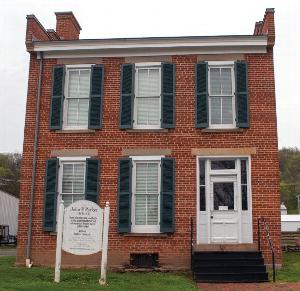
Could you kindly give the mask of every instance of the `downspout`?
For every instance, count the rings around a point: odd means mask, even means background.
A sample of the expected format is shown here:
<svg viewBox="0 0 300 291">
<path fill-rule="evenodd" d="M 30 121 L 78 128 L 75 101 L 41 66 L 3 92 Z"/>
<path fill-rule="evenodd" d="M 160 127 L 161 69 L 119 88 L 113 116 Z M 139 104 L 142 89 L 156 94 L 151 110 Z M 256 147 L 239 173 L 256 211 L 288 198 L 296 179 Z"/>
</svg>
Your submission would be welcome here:
<svg viewBox="0 0 300 291">
<path fill-rule="evenodd" d="M 30 258 L 31 256 L 31 252 L 32 230 L 32 224 L 33 210 L 34 198 L 35 184 L 36 170 L 37 158 L 38 140 L 39 130 L 40 104 L 41 90 L 42 82 L 43 60 L 43 52 L 40 52 L 39 72 L 38 83 L 38 88 L 37 95 L 35 123 L 34 136 L 33 160 L 32 168 L 31 191 L 30 195 L 29 214 L 28 236 L 27 240 L 26 259 L 26 267 L 31 268 L 33 262 L 32 262 Z"/>
</svg>

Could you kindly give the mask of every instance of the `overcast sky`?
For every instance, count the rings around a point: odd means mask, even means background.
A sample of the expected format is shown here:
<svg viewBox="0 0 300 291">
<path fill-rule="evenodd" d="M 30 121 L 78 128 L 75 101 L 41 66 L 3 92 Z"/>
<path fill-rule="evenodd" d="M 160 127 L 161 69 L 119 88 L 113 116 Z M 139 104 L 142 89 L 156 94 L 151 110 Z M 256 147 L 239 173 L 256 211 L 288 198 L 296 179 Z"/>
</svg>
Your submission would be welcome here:
<svg viewBox="0 0 300 291">
<path fill-rule="evenodd" d="M 64 0 L 0 0 L 0 146 L 0 152 L 10 152 L 17 151 L 22 152 L 29 57 L 24 45 L 27 14 L 35 14 L 46 29 L 55 28 L 55 11 L 73 11 L 82 28 L 80 38 L 146 37 L 151 36 L 217 35 L 228 34 L 252 34 L 255 22 L 262 19 L 266 8 L 275 8 L 276 43 L 274 52 L 279 142 L 279 147 L 288 146 L 295 146 L 300 147 L 300 95 L 299 91 L 300 77 L 300 1 L 274 1 L 262 0 L 240 1 L 230 1 L 168 0 L 137 1 L 129 0 L 103 0 L 99 1 L 81 0 L 74 1 Z"/>
</svg>

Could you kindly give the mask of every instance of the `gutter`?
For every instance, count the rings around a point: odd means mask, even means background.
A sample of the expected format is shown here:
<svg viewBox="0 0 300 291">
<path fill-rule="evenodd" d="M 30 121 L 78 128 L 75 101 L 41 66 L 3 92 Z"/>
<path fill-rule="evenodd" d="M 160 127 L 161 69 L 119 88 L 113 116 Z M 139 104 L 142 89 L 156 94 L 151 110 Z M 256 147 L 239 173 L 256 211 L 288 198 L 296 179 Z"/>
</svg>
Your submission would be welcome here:
<svg viewBox="0 0 300 291">
<path fill-rule="evenodd" d="M 31 267 L 33 263 L 31 260 L 31 253 L 32 231 L 32 226 L 33 208 L 34 200 L 35 182 L 37 163 L 37 158 L 38 140 L 39 130 L 40 108 L 40 104 L 41 90 L 42 82 L 43 60 L 43 52 L 40 52 L 40 57 L 39 66 L 38 89 L 37 95 L 36 108 L 34 136 L 33 161 L 32 167 L 31 190 L 30 196 L 29 213 L 29 217 L 28 234 L 26 250 L 26 267 L 31 268 Z"/>
</svg>

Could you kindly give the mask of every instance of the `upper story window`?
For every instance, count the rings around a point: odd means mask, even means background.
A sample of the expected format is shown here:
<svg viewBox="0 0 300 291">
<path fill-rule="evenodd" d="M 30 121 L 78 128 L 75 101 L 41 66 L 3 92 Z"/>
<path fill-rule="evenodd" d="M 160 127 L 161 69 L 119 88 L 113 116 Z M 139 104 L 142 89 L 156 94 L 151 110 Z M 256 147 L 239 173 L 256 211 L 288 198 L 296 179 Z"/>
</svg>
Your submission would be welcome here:
<svg viewBox="0 0 300 291">
<path fill-rule="evenodd" d="M 209 71 L 208 75 L 209 85 L 209 110 L 210 108 L 209 117 L 209 128 L 232 128 L 236 127 L 235 116 L 234 80 L 234 75 L 233 64 L 228 63 L 222 64 L 209 64 Z"/>
<path fill-rule="evenodd" d="M 102 125 L 102 112 L 104 73 L 104 66 L 100 64 L 93 65 L 87 64 L 81 64 L 79 65 L 58 65 L 53 67 L 50 112 L 49 126 L 50 130 L 58 130 L 63 129 L 70 130 L 101 129 Z"/>
<path fill-rule="evenodd" d="M 134 113 L 134 128 L 161 128 L 161 104 L 161 67 L 159 63 L 150 65 L 136 64 L 135 84 L 136 82 L 135 90 Z"/>
<path fill-rule="evenodd" d="M 67 67 L 66 75 L 65 90 L 65 100 L 64 109 L 63 128 L 66 129 L 72 128 L 79 129 L 87 129 L 88 127 L 89 100 L 90 86 L 90 79 L 91 71 L 90 67 L 83 67 L 79 68 L 73 67 Z"/>
<path fill-rule="evenodd" d="M 175 65 L 170 63 L 153 62 L 149 63 L 123 64 L 121 68 L 120 124 L 121 129 L 150 129 L 173 128 L 175 127 Z"/>
</svg>

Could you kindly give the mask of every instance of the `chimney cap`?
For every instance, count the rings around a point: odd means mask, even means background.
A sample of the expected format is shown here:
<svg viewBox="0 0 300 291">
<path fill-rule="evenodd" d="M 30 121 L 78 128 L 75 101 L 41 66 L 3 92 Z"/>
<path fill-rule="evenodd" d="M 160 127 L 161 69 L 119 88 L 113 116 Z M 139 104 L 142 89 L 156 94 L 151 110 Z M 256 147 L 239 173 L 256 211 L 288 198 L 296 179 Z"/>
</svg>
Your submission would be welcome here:
<svg viewBox="0 0 300 291">
<path fill-rule="evenodd" d="M 275 9 L 273 8 L 266 8 L 266 11 L 264 12 L 269 13 L 275 13 Z"/>
<path fill-rule="evenodd" d="M 65 11 L 63 12 L 55 12 L 55 15 L 58 16 L 71 16 L 71 17 L 73 20 L 75 25 L 77 26 L 78 30 L 82 30 L 82 29 L 79 23 L 74 15 L 72 11 Z"/>
</svg>

